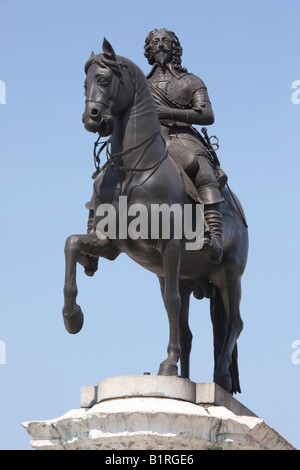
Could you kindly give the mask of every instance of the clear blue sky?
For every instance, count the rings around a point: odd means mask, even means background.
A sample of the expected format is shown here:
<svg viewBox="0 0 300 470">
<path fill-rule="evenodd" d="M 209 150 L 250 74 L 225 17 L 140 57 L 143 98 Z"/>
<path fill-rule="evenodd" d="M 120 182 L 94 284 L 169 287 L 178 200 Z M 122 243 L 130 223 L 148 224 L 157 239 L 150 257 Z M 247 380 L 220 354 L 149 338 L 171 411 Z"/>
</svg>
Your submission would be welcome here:
<svg viewBox="0 0 300 470">
<path fill-rule="evenodd" d="M 156 374 L 160 363 L 166 356 L 168 325 L 156 278 L 122 255 L 114 262 L 100 261 L 98 274 L 90 280 L 78 269 L 79 302 L 85 315 L 85 326 L 77 336 L 71 336 L 65 331 L 62 319 L 64 268 L 64 241 L 71 233 L 85 233 L 87 213 L 85 206 L 91 195 L 93 166 L 92 155 L 94 136 L 84 130 L 81 120 L 84 104 L 84 65 L 92 50 L 100 52 L 104 35 L 112 43 L 116 52 L 136 62 L 145 73 L 150 69 L 143 53 L 144 38 L 154 27 L 165 27 L 176 32 L 183 47 L 183 65 L 203 79 L 207 86 L 215 114 L 215 123 L 209 131 L 220 138 L 219 158 L 229 177 L 230 185 L 242 201 L 248 219 L 250 239 L 249 261 L 243 280 L 242 315 L 245 327 L 239 341 L 239 358 L 242 393 L 236 397 L 298 448 L 300 444 L 299 419 L 300 366 L 292 362 L 292 342 L 300 340 L 299 273 L 300 250 L 299 193 L 300 157 L 300 105 L 292 102 L 292 83 L 300 78 L 299 54 L 300 34 L 300 0 L 185 0 L 153 1 L 135 0 L 0 0 L 0 79 L 6 83 L 6 104 L 0 104 L 1 252 L 0 340 L 6 344 L 6 364 L 0 364 L 0 449 L 30 449 L 29 437 L 21 425 L 21 421 L 51 419 L 80 406 L 80 386 L 96 385 L 99 380 L 113 376 L 142 374 L 146 371 Z M 208 302 L 192 300 L 191 325 L 194 337 L 191 378 L 195 382 L 212 382 L 213 359 L 212 336 Z"/>
</svg>

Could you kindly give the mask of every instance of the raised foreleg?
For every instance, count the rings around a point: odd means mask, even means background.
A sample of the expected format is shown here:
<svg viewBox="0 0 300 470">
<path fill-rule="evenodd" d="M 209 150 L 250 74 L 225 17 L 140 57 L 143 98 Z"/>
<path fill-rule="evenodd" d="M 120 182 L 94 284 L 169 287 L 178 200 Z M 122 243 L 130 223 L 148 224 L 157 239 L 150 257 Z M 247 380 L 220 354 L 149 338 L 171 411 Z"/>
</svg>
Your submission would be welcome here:
<svg viewBox="0 0 300 470">
<path fill-rule="evenodd" d="M 80 307 L 76 302 L 77 295 L 78 291 L 76 281 L 76 273 L 77 261 L 84 265 L 84 264 L 80 258 L 84 255 L 90 255 L 98 257 L 103 257 L 110 260 L 114 260 L 119 255 L 119 251 L 107 240 L 100 240 L 97 236 L 95 231 L 82 235 L 73 235 L 67 238 L 65 246 L 65 274 L 64 297 L 63 315 L 65 327 L 69 333 L 74 334 L 78 333 L 81 329 L 83 325 L 83 315 Z"/>
<path fill-rule="evenodd" d="M 84 245 L 84 235 L 72 235 L 66 240 L 65 247 L 65 274 L 64 297 L 64 306 L 62 311 L 63 313 L 64 323 L 66 328 L 69 333 L 74 334 L 78 333 L 81 329 L 83 325 L 83 314 L 79 305 L 76 304 L 76 300 L 78 292 L 76 281 L 76 267 L 78 258 Z"/>
</svg>

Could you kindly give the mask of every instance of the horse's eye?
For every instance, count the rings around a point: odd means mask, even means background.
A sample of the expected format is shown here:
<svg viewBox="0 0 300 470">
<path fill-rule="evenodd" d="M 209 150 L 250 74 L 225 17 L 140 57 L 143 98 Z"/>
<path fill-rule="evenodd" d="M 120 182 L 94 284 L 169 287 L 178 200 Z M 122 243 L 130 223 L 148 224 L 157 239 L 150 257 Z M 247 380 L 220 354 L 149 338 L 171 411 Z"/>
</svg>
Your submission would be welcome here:
<svg viewBox="0 0 300 470">
<path fill-rule="evenodd" d="M 97 82 L 98 84 L 104 86 L 102 85 L 107 85 L 109 84 L 109 80 L 108 78 L 104 76 L 100 76 L 99 78 L 98 76 Z"/>
</svg>

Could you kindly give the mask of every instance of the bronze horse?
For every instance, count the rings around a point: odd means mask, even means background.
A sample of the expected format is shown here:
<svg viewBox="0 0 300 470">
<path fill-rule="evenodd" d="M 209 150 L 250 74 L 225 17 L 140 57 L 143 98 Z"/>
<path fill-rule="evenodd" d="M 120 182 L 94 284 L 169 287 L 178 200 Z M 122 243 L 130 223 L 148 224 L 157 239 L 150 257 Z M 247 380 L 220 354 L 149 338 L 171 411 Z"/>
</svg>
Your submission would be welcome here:
<svg viewBox="0 0 300 470">
<path fill-rule="evenodd" d="M 100 239 L 96 229 L 100 217 L 96 212 L 102 204 L 111 204 L 119 217 L 119 196 L 127 196 L 128 207 L 141 202 L 150 210 L 150 204 L 196 204 L 187 194 L 179 167 L 167 152 L 154 102 L 146 78 L 141 70 L 130 60 L 116 55 L 111 45 L 104 38 L 103 53 L 95 56 L 93 52 L 85 66 L 86 76 L 85 88 L 86 105 L 82 120 L 86 129 L 102 136 L 111 136 L 111 154 L 105 172 L 95 180 L 92 199 L 93 229 L 87 234 L 70 236 L 66 241 L 65 249 L 66 263 L 63 316 L 66 329 L 71 334 L 78 333 L 83 326 L 83 314 L 77 303 L 76 264 L 91 256 L 114 260 L 121 253 L 125 253 L 137 263 L 157 275 L 160 282 L 162 296 L 169 320 L 169 341 L 167 350 L 168 356 L 160 365 L 158 374 L 170 376 L 179 374 L 177 364 L 180 358 L 181 368 L 181 377 L 189 378 L 189 361 L 192 337 L 188 321 L 190 296 L 193 292 L 196 298 L 211 298 L 211 315 L 214 337 L 214 381 L 230 393 L 240 392 L 237 359 L 237 341 L 244 325 L 240 317 L 241 279 L 246 265 L 248 249 L 248 233 L 240 203 L 234 194 L 225 187 L 222 191 L 224 198 L 223 261 L 219 264 L 213 264 L 203 250 L 187 250 L 183 240 L 171 235 L 169 239 L 134 239 L 119 236 L 114 239 Z"/>
</svg>

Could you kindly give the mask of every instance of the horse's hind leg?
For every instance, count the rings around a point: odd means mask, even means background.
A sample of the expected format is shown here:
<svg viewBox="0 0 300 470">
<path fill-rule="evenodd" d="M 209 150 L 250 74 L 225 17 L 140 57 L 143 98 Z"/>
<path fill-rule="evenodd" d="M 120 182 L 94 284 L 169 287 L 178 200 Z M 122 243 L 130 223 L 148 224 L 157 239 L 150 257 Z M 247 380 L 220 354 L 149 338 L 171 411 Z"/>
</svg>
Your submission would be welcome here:
<svg viewBox="0 0 300 470">
<path fill-rule="evenodd" d="M 232 380 L 229 368 L 232 361 L 232 356 L 234 348 L 235 347 L 239 336 L 243 328 L 243 323 L 240 314 L 241 286 L 241 280 L 240 278 L 229 281 L 225 289 L 221 289 L 221 293 L 224 306 L 226 313 L 226 332 L 225 337 L 218 361 L 217 367 L 215 373 L 214 381 L 228 392 L 232 392 Z"/>
<path fill-rule="evenodd" d="M 181 354 L 180 358 L 181 368 L 181 378 L 190 378 L 190 355 L 192 343 L 192 334 L 189 327 L 189 314 L 190 296 L 192 289 L 186 281 L 180 281 L 181 308 L 179 317 L 180 339 L 180 344 Z"/>
</svg>

